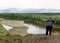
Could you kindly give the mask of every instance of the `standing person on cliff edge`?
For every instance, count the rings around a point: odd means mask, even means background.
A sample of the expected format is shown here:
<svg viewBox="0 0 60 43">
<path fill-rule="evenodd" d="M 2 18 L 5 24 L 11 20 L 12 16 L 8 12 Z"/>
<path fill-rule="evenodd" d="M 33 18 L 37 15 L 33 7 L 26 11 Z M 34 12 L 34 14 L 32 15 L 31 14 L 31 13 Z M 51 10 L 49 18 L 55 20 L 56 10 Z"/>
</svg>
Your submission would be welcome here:
<svg viewBox="0 0 60 43">
<path fill-rule="evenodd" d="M 50 36 L 53 28 L 53 25 L 55 22 L 50 16 L 46 22 L 46 35 L 48 35 L 48 32 Z"/>
</svg>

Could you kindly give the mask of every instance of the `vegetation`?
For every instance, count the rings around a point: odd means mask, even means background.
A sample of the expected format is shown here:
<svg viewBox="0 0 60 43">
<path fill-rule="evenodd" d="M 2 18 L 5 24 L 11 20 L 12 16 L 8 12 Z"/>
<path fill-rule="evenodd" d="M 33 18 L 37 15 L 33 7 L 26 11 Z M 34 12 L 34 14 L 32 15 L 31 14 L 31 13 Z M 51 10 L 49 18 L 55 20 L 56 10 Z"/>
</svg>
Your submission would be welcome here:
<svg viewBox="0 0 60 43">
<path fill-rule="evenodd" d="M 2 13 L 2 14 L 0 14 L 0 18 L 8 19 L 8 20 L 24 20 L 26 23 L 32 23 L 39 26 L 43 26 L 44 27 L 45 26 L 45 22 L 48 19 L 48 17 L 52 17 L 56 22 L 55 24 L 56 26 L 60 26 L 60 13 Z M 26 42 L 31 42 L 32 40 L 35 40 L 34 42 L 36 41 L 36 43 L 38 42 L 38 40 L 39 40 L 39 42 L 41 41 L 40 39 L 41 39 L 40 35 L 37 35 L 34 37 L 34 35 L 29 34 L 24 37 L 22 37 L 20 35 L 11 35 L 10 32 L 4 29 L 4 27 L 2 26 L 2 24 L 0 23 L 0 43 L 2 42 L 2 43 L 23 43 L 23 42 L 26 41 Z M 53 29 L 54 30 L 60 31 L 60 28 L 57 29 L 57 28 Z M 38 40 L 35 40 L 36 38 L 35 37 L 37 36 Z M 44 37 L 42 39 L 44 39 L 42 42 L 45 42 L 44 40 L 45 40 Z M 0 19 L 0 21 L 3 20 L 3 19 Z M 49 41 L 47 40 L 46 42 Z M 23 41 L 23 39 L 25 40 Z M 32 38 L 33 37 L 33 39 Z M 56 40 L 54 42 L 56 41 Z M 40 39 L 39 39 L 40 38 Z M 50 39 L 49 40 L 50 40 Z"/>
<path fill-rule="evenodd" d="M 19 35 L 15 35 L 11 36 L 13 35 L 7 35 L 9 36 L 6 35 L 2 35 L 4 36 L 0 36 L 0 43 L 23 43 L 23 38 Z"/>
<path fill-rule="evenodd" d="M 4 35 L 9 34 L 11 33 L 4 28 L 3 27 L 0 23 L 0 35 Z"/>
<path fill-rule="evenodd" d="M 8 19 L 8 20 L 24 20 L 26 23 L 32 23 L 36 25 L 41 26 L 41 27 L 45 27 L 45 22 L 46 22 L 46 20 L 48 19 L 48 17 L 52 17 L 54 21 L 55 20 L 56 21 L 55 26 L 56 26 L 53 30 L 57 30 L 57 29 L 60 26 L 60 13 L 0 13 L 0 18 Z M 58 29 L 60 31 L 60 29 Z M 57 28 L 56 27 L 57 27 Z"/>
<path fill-rule="evenodd" d="M 8 19 L 8 20 L 24 20 L 25 21 L 25 23 L 31 23 L 35 25 L 41 26 L 40 27 L 45 27 L 45 22 L 46 22 L 46 20 L 48 19 L 48 17 L 52 17 L 54 21 L 55 20 L 57 22 L 54 24 L 55 25 L 55 28 L 53 30 L 57 30 L 58 29 L 60 31 L 60 27 L 59 27 L 60 26 L 60 13 L 0 13 L 0 18 Z M 58 28 L 59 27 L 59 28 Z"/>
<path fill-rule="evenodd" d="M 45 25 L 45 22 L 49 16 L 53 18 L 56 22 L 55 25 L 60 26 L 60 13 L 2 13 L 4 14 L 0 14 L 0 18 L 8 19 L 13 20 L 24 20 L 25 22 L 32 23 L 38 25 Z"/>
</svg>

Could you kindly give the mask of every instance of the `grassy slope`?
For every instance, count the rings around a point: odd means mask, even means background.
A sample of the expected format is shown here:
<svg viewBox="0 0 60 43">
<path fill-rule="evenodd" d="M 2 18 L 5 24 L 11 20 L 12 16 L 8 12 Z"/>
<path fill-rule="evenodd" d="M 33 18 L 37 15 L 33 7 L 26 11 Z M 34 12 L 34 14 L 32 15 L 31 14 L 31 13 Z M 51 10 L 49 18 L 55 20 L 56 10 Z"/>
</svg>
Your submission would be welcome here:
<svg viewBox="0 0 60 43">
<path fill-rule="evenodd" d="M 4 35 L 9 34 L 9 33 L 0 23 L 0 35 Z"/>
</svg>

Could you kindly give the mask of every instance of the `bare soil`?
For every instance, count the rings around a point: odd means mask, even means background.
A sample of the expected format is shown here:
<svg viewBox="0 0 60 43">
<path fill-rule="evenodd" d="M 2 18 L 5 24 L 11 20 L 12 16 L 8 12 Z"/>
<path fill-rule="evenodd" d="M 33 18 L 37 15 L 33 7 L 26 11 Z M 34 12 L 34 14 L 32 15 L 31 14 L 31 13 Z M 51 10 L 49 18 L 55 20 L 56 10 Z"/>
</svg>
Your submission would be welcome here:
<svg viewBox="0 0 60 43">
<path fill-rule="evenodd" d="M 24 25 L 24 21 L 20 21 L 12 20 L 4 20 L 0 23 L 10 26 L 14 28 L 9 31 L 12 33 L 13 36 L 15 34 L 23 36 L 27 35 L 27 31 L 28 27 Z"/>
<path fill-rule="evenodd" d="M 57 36 L 53 35 L 49 36 L 41 35 L 29 35 L 31 36 L 27 36 L 23 39 L 25 39 L 24 42 L 27 43 L 60 43 L 60 35 Z"/>
</svg>

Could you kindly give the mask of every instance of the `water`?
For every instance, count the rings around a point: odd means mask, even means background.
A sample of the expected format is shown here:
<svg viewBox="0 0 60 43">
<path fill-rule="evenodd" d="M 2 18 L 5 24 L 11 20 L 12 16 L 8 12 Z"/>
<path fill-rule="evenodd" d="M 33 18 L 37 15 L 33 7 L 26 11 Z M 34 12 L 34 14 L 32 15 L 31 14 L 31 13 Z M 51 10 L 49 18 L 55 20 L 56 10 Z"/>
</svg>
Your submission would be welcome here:
<svg viewBox="0 0 60 43">
<path fill-rule="evenodd" d="M 45 34 L 46 30 L 38 26 L 31 24 L 24 24 L 30 28 L 26 31 L 30 34 Z"/>
<path fill-rule="evenodd" d="M 2 24 L 2 25 L 6 30 L 10 30 L 14 28 L 13 27 L 6 25 Z"/>
<path fill-rule="evenodd" d="M 36 26 L 32 24 L 23 24 L 28 27 L 28 31 L 27 29 L 28 34 L 45 34 L 46 30 L 37 26 Z M 13 28 L 13 27 L 2 24 L 5 29 L 8 30 L 14 29 Z"/>
</svg>

